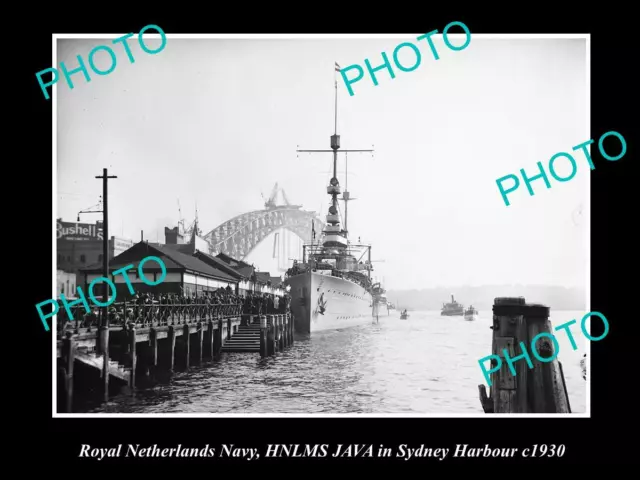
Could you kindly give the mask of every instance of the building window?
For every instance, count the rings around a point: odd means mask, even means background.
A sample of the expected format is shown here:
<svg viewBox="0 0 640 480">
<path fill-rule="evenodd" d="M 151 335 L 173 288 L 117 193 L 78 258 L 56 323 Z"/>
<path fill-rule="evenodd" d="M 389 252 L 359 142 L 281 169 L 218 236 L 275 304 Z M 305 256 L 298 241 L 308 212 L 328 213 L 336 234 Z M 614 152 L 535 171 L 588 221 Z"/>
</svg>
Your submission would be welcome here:
<svg viewBox="0 0 640 480">
<path fill-rule="evenodd" d="M 80 257 L 80 259 L 81 263 L 85 263 L 86 261 L 86 257 L 83 253 Z"/>
</svg>

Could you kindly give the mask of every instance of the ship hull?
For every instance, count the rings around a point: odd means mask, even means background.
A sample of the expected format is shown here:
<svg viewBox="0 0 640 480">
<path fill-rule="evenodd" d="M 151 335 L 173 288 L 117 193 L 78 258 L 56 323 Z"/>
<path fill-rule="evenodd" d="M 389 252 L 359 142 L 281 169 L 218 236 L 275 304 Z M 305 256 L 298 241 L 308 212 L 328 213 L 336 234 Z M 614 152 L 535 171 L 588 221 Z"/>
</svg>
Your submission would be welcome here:
<svg viewBox="0 0 640 480">
<path fill-rule="evenodd" d="M 477 314 L 465 314 L 464 317 L 465 320 L 469 321 L 473 321 L 477 320 L 478 316 Z"/>
<path fill-rule="evenodd" d="M 463 310 L 452 310 L 450 311 L 442 311 L 441 314 L 443 316 L 463 316 L 464 314 Z"/>
<path fill-rule="evenodd" d="M 339 329 L 372 323 L 374 318 L 373 299 L 370 293 L 360 285 L 341 278 L 314 272 L 307 272 L 291 277 L 286 282 L 291 286 L 290 293 L 292 301 L 291 308 L 294 318 L 295 331 L 299 333 L 309 334 L 314 332 Z"/>
</svg>

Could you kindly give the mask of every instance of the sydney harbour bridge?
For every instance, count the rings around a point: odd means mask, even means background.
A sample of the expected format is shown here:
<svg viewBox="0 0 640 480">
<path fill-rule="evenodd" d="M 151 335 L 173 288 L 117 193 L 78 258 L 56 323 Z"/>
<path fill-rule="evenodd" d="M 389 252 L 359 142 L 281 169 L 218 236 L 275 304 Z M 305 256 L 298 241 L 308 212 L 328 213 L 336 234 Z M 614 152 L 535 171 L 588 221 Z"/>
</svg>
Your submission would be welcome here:
<svg viewBox="0 0 640 480">
<path fill-rule="evenodd" d="M 210 254 L 215 255 L 223 253 L 239 260 L 244 260 L 249 254 L 255 248 L 272 233 L 285 229 L 297 235 L 304 242 L 309 244 L 312 240 L 312 228 L 319 235 L 325 225 L 316 212 L 302 210 L 302 205 L 292 205 L 288 200 L 285 193 L 276 183 L 269 198 L 265 200 L 264 209 L 248 212 L 237 216 L 219 225 L 202 237 L 208 244 Z M 284 202 L 280 205 L 276 204 L 278 193 L 282 193 Z M 274 258 L 276 255 L 276 243 L 278 239 L 277 232 L 274 241 Z"/>
</svg>

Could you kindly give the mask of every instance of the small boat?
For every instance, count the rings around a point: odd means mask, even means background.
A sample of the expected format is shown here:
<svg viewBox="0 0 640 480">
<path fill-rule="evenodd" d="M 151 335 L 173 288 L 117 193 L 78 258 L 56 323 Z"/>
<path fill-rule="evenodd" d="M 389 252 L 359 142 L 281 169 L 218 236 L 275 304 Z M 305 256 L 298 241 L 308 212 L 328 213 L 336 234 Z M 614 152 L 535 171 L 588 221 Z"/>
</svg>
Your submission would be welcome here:
<svg viewBox="0 0 640 480">
<path fill-rule="evenodd" d="M 464 312 L 464 319 L 469 321 L 473 321 L 478 319 L 478 312 L 473 306 L 469 306 Z"/>
<path fill-rule="evenodd" d="M 464 309 L 463 305 L 455 301 L 453 294 L 451 296 L 451 302 L 443 304 L 443 307 L 441 313 L 442 316 L 463 316 L 464 312 Z"/>
<path fill-rule="evenodd" d="M 407 319 L 409 315 L 408 314 L 406 310 L 402 311 L 401 314 L 400 319 L 405 320 Z"/>
</svg>

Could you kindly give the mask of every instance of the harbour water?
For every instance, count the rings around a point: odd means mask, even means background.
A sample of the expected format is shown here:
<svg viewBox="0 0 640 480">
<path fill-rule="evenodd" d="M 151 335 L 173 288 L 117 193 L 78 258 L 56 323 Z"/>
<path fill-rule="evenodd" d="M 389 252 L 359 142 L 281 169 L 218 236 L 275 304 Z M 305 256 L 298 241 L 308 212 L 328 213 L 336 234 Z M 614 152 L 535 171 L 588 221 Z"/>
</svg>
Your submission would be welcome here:
<svg viewBox="0 0 640 480">
<path fill-rule="evenodd" d="M 261 359 L 259 354 L 223 354 L 220 360 L 176 372 L 148 388 L 139 389 L 133 394 L 126 392 L 111 398 L 109 403 L 97 406 L 84 403 L 77 412 L 88 413 L 217 413 L 231 414 L 258 413 L 327 414 L 332 413 L 409 414 L 483 414 L 476 387 L 485 381 L 477 360 L 491 354 L 491 311 L 481 311 L 477 321 L 466 321 L 461 317 L 441 317 L 439 312 L 410 312 L 408 320 L 400 320 L 400 311 L 381 316 L 379 322 L 337 331 L 314 333 L 312 338 L 297 337 L 293 346 L 274 357 Z M 563 366 L 572 413 L 586 412 L 586 382 L 582 377 L 580 362 L 588 341 L 581 332 L 579 323 L 584 312 L 552 311 L 552 323 L 555 327 L 574 318 L 578 323 L 570 327 L 579 349 L 574 352 L 564 332 L 558 332 L 559 358 Z"/>
</svg>

